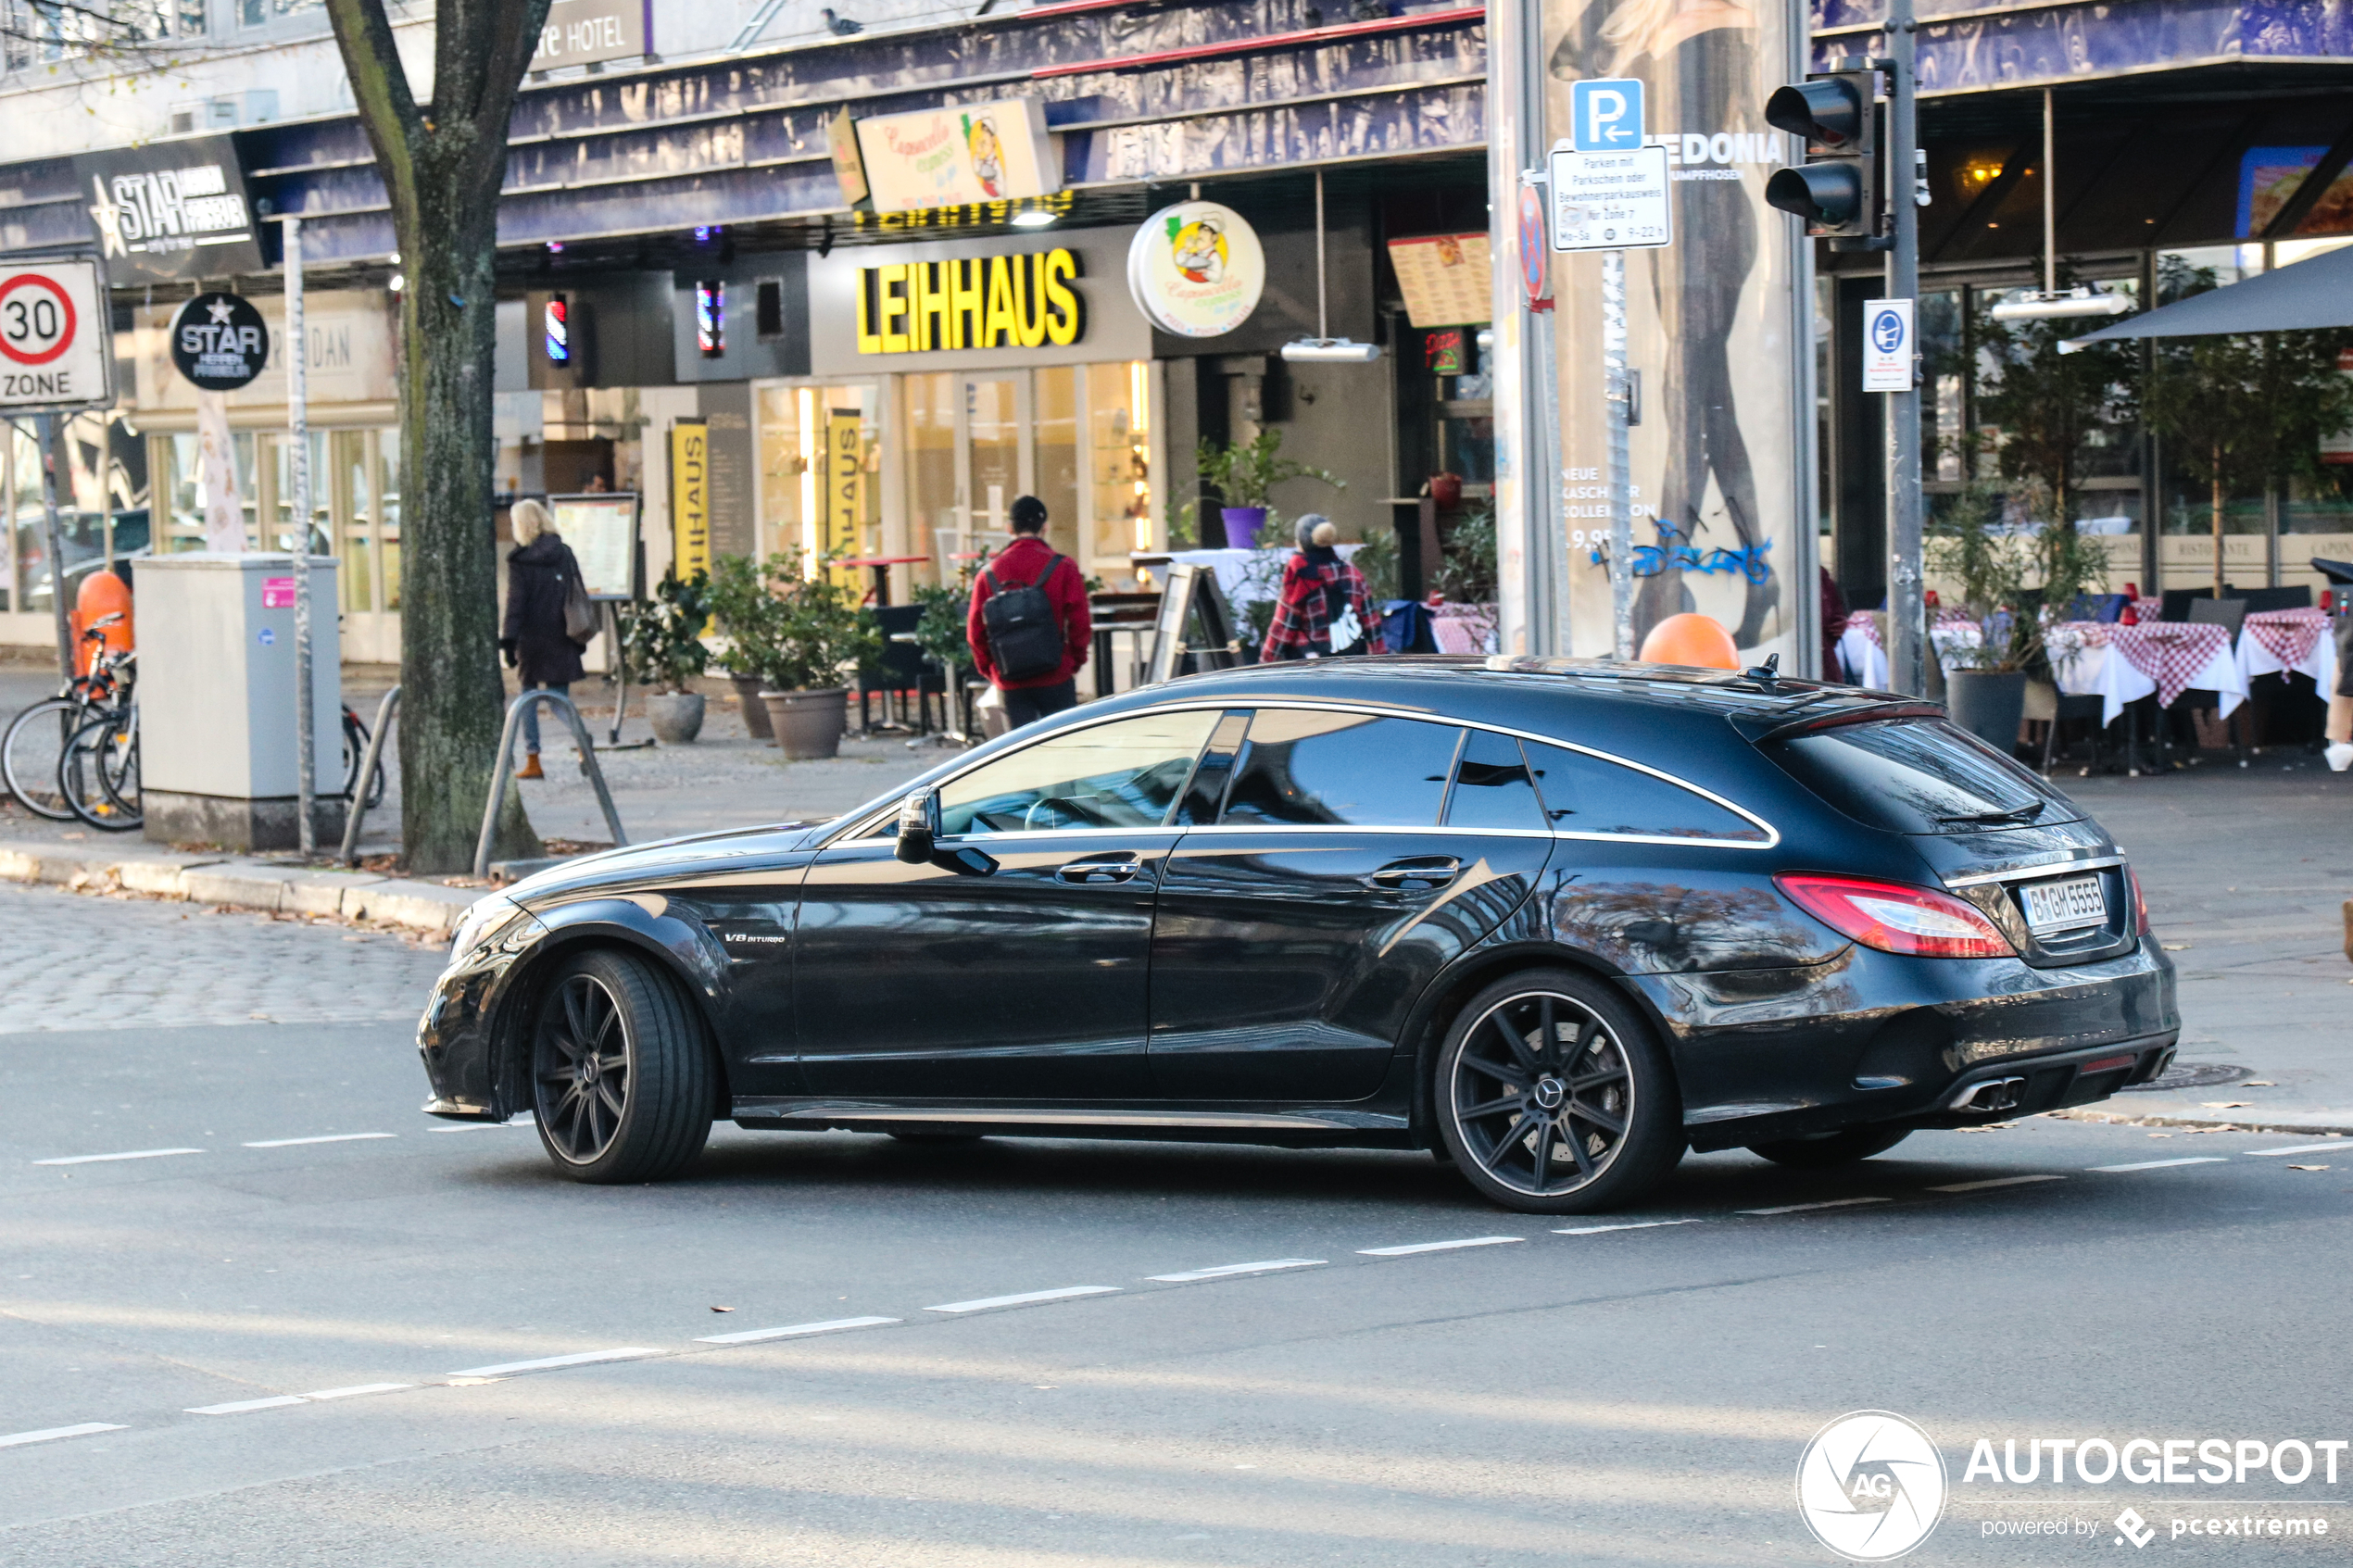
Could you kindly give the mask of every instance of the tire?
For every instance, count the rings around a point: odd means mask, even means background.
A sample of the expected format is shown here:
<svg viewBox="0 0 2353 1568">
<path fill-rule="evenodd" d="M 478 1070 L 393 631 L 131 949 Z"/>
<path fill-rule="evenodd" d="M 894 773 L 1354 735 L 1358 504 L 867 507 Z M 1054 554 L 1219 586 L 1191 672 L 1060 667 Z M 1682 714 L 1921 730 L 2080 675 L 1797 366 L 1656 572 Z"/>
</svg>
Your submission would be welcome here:
<svg viewBox="0 0 2353 1568">
<path fill-rule="evenodd" d="M 590 949 L 561 960 L 538 1004 L 529 1043 L 535 1114 L 543 1146 L 560 1173 L 574 1181 L 600 1185 L 653 1182 L 676 1177 L 698 1156 L 708 1139 L 718 1089 L 717 1065 L 699 1022 L 669 977 L 645 960 L 613 949 Z"/>
<path fill-rule="evenodd" d="M 1529 1214 L 1573 1214 L 1604 1210 L 1636 1201 L 1664 1180 L 1684 1152 L 1680 1094 L 1664 1053 L 1636 1010 L 1604 984 L 1579 972 L 1554 969 L 1522 972 L 1488 985 L 1460 1010 L 1438 1055 L 1432 1103 L 1445 1149 L 1465 1179 L 1493 1204 Z"/>
<path fill-rule="evenodd" d="M 1894 1148 L 1910 1135 L 1910 1128 L 1866 1127 L 1748 1146 L 1750 1152 L 1773 1162 L 1799 1169 L 1829 1168 L 1873 1157 Z"/>
<path fill-rule="evenodd" d="M 87 710 L 70 698 L 52 697 L 30 706 L 16 716 L 0 740 L 0 782 L 5 782 L 9 794 L 34 815 L 52 821 L 66 822 L 75 820 L 57 785 L 57 769 L 71 731 L 86 720 Z"/>
<path fill-rule="evenodd" d="M 365 758 L 371 736 L 367 725 L 346 706 L 341 713 L 343 787 L 343 797 L 347 800 L 355 799 L 359 769 Z M 371 776 L 364 806 L 371 810 L 382 804 L 385 789 L 385 771 L 380 758 Z"/>
<path fill-rule="evenodd" d="M 58 792 L 75 818 L 103 832 L 133 832 L 143 827 L 143 817 L 138 808 L 138 755 L 135 719 L 107 713 L 84 724 L 71 738 L 58 763 Z"/>
</svg>

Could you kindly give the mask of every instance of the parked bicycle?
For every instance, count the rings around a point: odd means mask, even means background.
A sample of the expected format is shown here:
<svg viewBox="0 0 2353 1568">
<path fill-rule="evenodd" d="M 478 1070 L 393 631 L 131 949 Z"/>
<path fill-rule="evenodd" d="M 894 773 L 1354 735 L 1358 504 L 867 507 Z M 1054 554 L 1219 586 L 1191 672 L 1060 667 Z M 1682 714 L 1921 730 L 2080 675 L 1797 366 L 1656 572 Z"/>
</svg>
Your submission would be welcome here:
<svg viewBox="0 0 2353 1568">
<path fill-rule="evenodd" d="M 58 771 L 76 734 L 103 715 L 110 714 L 126 702 L 134 655 L 103 650 L 107 629 L 123 619 L 119 612 L 100 618 L 82 633 L 83 642 L 99 646 L 86 672 L 73 678 L 59 695 L 34 704 L 19 712 L 0 737 L 0 779 L 10 796 L 37 816 L 61 822 L 76 820 L 77 814 L 65 800 Z"/>
</svg>

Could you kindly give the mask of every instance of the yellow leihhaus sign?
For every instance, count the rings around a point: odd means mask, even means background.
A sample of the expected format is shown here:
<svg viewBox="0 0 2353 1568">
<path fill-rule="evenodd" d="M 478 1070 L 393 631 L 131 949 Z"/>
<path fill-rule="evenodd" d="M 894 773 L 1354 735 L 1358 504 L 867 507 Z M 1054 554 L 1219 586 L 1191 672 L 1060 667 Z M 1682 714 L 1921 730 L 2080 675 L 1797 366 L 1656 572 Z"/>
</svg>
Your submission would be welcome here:
<svg viewBox="0 0 2353 1568">
<path fill-rule="evenodd" d="M 1040 252 L 864 268 L 859 271 L 856 311 L 858 353 L 871 355 L 1075 344 L 1083 338 L 1086 322 L 1083 298 L 1067 284 L 1082 273 L 1077 256 L 1066 248 Z"/>
</svg>

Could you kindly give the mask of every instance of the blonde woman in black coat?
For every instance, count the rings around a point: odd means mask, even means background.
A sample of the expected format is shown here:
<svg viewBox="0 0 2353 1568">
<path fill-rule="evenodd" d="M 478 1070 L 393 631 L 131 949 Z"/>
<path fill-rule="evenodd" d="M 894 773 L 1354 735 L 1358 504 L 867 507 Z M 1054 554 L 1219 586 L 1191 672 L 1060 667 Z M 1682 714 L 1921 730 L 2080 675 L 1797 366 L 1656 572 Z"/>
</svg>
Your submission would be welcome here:
<svg viewBox="0 0 2353 1568">
<path fill-rule="evenodd" d="M 573 551 L 552 527 L 547 508 L 537 500 L 522 499 L 515 504 L 510 516 L 517 548 L 509 558 L 509 590 L 500 648 L 510 668 L 517 669 L 523 689 L 546 689 L 567 695 L 571 684 L 585 675 L 582 660 L 585 646 L 568 636 L 564 606 L 569 585 L 581 571 Z M 525 709 L 522 726 L 527 756 L 516 775 L 519 779 L 543 779 L 537 703 Z"/>
</svg>

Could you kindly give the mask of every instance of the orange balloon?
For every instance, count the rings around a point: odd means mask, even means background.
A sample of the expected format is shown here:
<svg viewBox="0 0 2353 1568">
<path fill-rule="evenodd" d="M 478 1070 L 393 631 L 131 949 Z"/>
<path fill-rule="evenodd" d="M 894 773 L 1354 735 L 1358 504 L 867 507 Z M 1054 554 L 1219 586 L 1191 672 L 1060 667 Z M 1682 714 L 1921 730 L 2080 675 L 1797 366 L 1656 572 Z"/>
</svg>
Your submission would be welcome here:
<svg viewBox="0 0 2353 1568">
<path fill-rule="evenodd" d="M 1644 639 L 1638 656 L 1640 661 L 1695 668 L 1739 670 L 1739 654 L 1730 633 L 1718 621 L 1704 614 L 1685 611 L 1658 621 Z"/>
<path fill-rule="evenodd" d="M 109 651 L 127 650 L 135 646 L 132 592 L 113 571 L 102 568 L 92 571 L 84 578 L 77 593 L 75 608 L 69 619 L 76 639 L 76 665 L 78 672 L 87 673 L 99 646 L 80 642 L 80 633 L 107 614 L 120 612 L 122 620 L 105 629 L 103 646 Z"/>
</svg>

